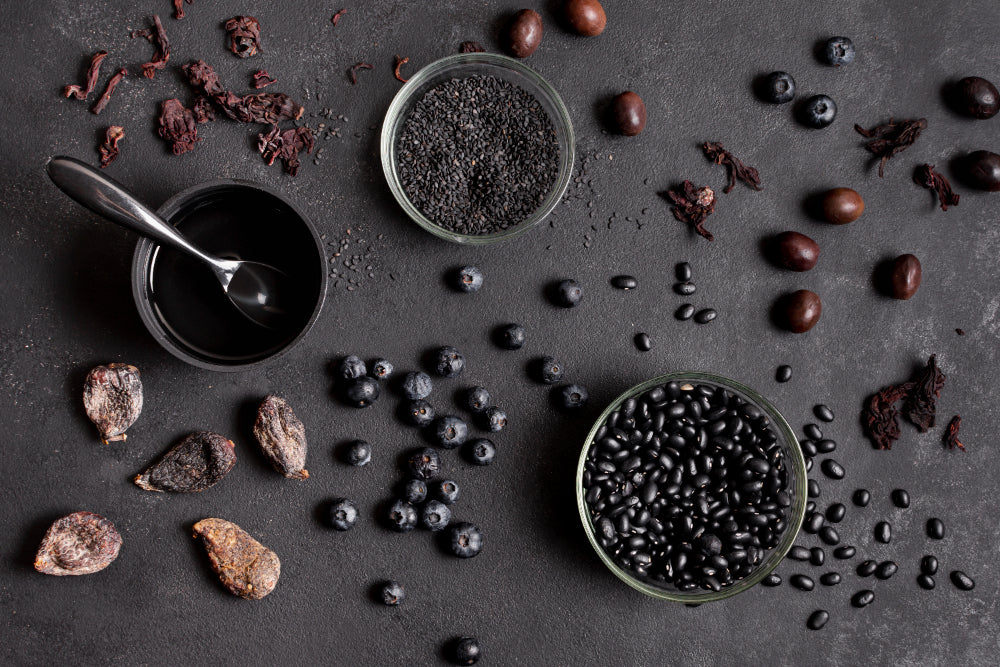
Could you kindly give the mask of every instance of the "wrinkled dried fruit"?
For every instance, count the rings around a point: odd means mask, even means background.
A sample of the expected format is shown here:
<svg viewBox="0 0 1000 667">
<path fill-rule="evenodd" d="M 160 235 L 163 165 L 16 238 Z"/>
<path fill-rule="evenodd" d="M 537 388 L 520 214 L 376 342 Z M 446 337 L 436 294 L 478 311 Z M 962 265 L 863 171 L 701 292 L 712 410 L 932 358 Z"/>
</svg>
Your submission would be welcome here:
<svg viewBox="0 0 1000 667">
<path fill-rule="evenodd" d="M 193 528 L 195 538 L 201 538 L 208 554 L 213 571 L 218 575 L 223 585 L 233 594 L 246 599 L 261 599 L 274 590 L 280 575 L 280 561 L 277 555 L 254 539 L 236 524 L 217 518 L 207 518 L 195 524 Z"/>
<path fill-rule="evenodd" d="M 304 108 L 296 104 L 288 95 L 281 93 L 260 93 L 241 96 L 224 89 L 214 69 L 203 61 L 199 60 L 186 64 L 182 68 L 190 84 L 207 97 L 229 117 L 240 122 L 251 122 L 267 124 L 275 124 L 283 120 L 298 120 L 304 112 Z"/>
<path fill-rule="evenodd" d="M 153 16 L 154 25 L 150 28 L 135 31 L 130 35 L 133 39 L 137 37 L 144 37 L 156 46 L 157 50 L 150 62 L 144 63 L 141 67 L 143 76 L 150 79 L 154 78 L 156 71 L 164 68 L 169 61 L 171 46 L 159 16 Z"/>
<path fill-rule="evenodd" d="M 927 431 L 934 426 L 936 413 L 936 401 L 945 383 L 946 377 L 936 364 L 936 355 L 931 354 L 926 366 L 917 371 L 911 379 L 914 388 L 907 397 L 903 407 L 903 415 L 922 433 Z"/>
<path fill-rule="evenodd" d="M 260 48 L 260 25 L 258 20 L 251 16 L 237 16 L 227 21 L 224 28 L 229 32 L 230 50 L 241 59 L 255 55 Z"/>
<path fill-rule="evenodd" d="M 135 482 L 140 488 L 150 491 L 199 492 L 216 484 L 231 471 L 236 462 L 234 443 L 220 435 L 210 432 L 196 432 L 187 436 L 172 448 L 156 463 L 135 478 Z"/>
<path fill-rule="evenodd" d="M 258 148 L 268 165 L 273 165 L 276 160 L 281 159 L 286 172 L 295 177 L 301 164 L 299 153 L 304 150 L 307 154 L 312 152 L 314 145 L 314 138 L 311 130 L 307 127 L 292 128 L 283 131 L 275 124 L 267 134 L 258 134 Z"/>
<path fill-rule="evenodd" d="M 193 150 L 196 142 L 201 141 L 197 134 L 197 128 L 198 118 L 192 110 L 187 108 L 177 99 L 169 99 L 162 102 L 161 114 L 158 120 L 158 132 L 161 138 L 170 143 L 173 155 L 178 155 Z"/>
<path fill-rule="evenodd" d="M 86 77 L 85 84 L 82 86 L 75 84 L 71 84 L 64 87 L 64 96 L 68 98 L 72 96 L 79 100 L 85 100 L 95 88 L 98 77 L 101 64 L 108 55 L 108 51 L 97 51 L 92 57 Z"/>
<path fill-rule="evenodd" d="M 254 433 L 265 455 L 275 469 L 286 477 L 294 479 L 307 479 L 309 475 L 304 468 L 307 449 L 307 443 L 303 424 L 295 415 L 288 403 L 278 396 L 271 395 L 266 397 L 259 409 L 254 429 Z"/>
<path fill-rule="evenodd" d="M 119 156 L 119 149 L 118 144 L 125 134 L 123 126 L 111 126 L 106 130 L 104 143 L 99 146 L 100 162 L 101 168 L 105 168 Z"/>
<path fill-rule="evenodd" d="M 122 543 L 122 538 L 110 521 L 95 513 L 81 511 L 63 517 L 54 522 L 45 534 L 36 556 L 34 566 L 37 571 L 57 576 L 82 575 L 94 573 L 104 569 L 114 561 L 118 554 Z"/>
<path fill-rule="evenodd" d="M 112 363 L 96 367 L 89 372 L 85 381 L 84 394 L 84 404 L 88 417 L 98 428 L 103 443 L 107 444 L 111 441 L 124 441 L 126 437 L 125 432 L 137 419 L 142 409 L 143 403 L 142 386 L 138 369 L 128 364 Z"/>
</svg>

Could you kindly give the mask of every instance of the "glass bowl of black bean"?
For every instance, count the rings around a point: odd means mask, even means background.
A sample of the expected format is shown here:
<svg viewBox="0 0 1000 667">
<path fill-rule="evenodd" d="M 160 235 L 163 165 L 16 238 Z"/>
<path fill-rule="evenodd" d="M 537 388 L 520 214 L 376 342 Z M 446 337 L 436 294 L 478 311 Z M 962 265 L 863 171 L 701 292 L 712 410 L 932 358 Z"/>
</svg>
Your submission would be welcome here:
<svg viewBox="0 0 1000 667">
<path fill-rule="evenodd" d="M 803 522 L 807 497 L 807 475 L 804 458 L 794 432 L 774 406 L 753 390 L 729 378 L 702 372 L 679 372 L 660 376 L 629 389 L 606 408 L 589 432 L 577 468 L 577 504 L 587 538 L 605 565 L 627 585 L 656 598 L 692 604 L 721 600 L 746 590 L 768 577 L 790 549 Z"/>
<path fill-rule="evenodd" d="M 520 235 L 548 216 L 561 200 L 573 175 L 575 142 L 569 113 L 555 89 L 538 73 L 511 57 L 483 52 L 452 55 L 425 66 L 410 78 L 391 101 L 382 128 L 380 150 L 384 174 L 391 192 L 404 211 L 420 227 L 442 239 L 462 244 L 488 244 Z"/>
</svg>

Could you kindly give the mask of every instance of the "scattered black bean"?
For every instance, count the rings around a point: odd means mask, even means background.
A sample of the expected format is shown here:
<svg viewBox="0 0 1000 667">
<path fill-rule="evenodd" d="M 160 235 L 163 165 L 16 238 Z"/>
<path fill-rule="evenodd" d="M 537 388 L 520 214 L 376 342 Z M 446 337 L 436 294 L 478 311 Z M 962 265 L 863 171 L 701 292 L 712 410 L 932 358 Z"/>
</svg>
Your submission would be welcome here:
<svg viewBox="0 0 1000 667">
<path fill-rule="evenodd" d="M 821 430 L 818 425 L 811 423 L 806 425 L 803 429 L 803 431 L 807 438 L 817 441 L 823 439 L 823 434 Z"/>
<path fill-rule="evenodd" d="M 825 561 L 825 553 L 823 549 L 819 547 L 814 547 L 810 549 L 810 555 L 809 562 L 813 565 L 818 567 L 823 565 Z"/>
<path fill-rule="evenodd" d="M 801 441 L 800 442 L 800 447 L 802 450 L 804 455 L 809 457 L 813 457 L 817 456 L 818 452 L 816 444 L 813 440 L 806 439 Z"/>
<path fill-rule="evenodd" d="M 817 505 L 814 500 L 809 500 L 806 504 L 806 515 L 810 514 L 816 510 Z"/>
<path fill-rule="evenodd" d="M 775 587 L 780 586 L 782 582 L 782 579 L 779 574 L 771 573 L 761 581 L 761 585 L 768 587 Z"/>
<path fill-rule="evenodd" d="M 638 333 L 635 337 L 634 342 L 636 347 L 639 351 L 646 352 L 650 351 L 652 347 L 652 343 L 648 334 L 644 333 Z"/>
<path fill-rule="evenodd" d="M 796 588 L 805 591 L 812 591 L 815 587 L 815 583 L 812 578 L 802 574 L 794 574 L 789 579 L 790 584 Z"/>
<path fill-rule="evenodd" d="M 838 462 L 833 459 L 824 459 L 821 464 L 821 469 L 824 473 L 826 475 L 832 479 L 838 480 L 843 479 L 846 473 L 843 467 Z"/>
<path fill-rule="evenodd" d="M 679 307 L 675 313 L 675 318 L 681 321 L 685 321 L 691 319 L 695 312 L 695 307 L 691 304 L 684 304 Z"/>
<path fill-rule="evenodd" d="M 714 320 L 717 316 L 717 311 L 710 308 L 709 308 L 698 311 L 694 316 L 694 321 L 699 324 L 705 324 Z"/>
<path fill-rule="evenodd" d="M 927 520 L 926 528 L 927 536 L 933 539 L 939 540 L 944 538 L 945 534 L 945 526 L 942 520 L 938 518 L 932 518 Z"/>
<path fill-rule="evenodd" d="M 881 521 L 876 524 L 874 531 L 874 536 L 877 541 L 884 544 L 889 544 L 891 540 L 891 525 L 885 521 Z"/>
<path fill-rule="evenodd" d="M 842 578 L 840 574 L 836 572 L 828 572 L 821 576 L 820 579 L 821 584 L 825 586 L 832 586 L 840 584 L 842 580 Z"/>
<path fill-rule="evenodd" d="M 694 294 L 696 291 L 696 287 L 693 283 L 687 282 L 682 282 L 680 283 L 675 283 L 673 288 L 675 292 L 680 295 L 687 296 Z"/>
<path fill-rule="evenodd" d="M 817 452 L 822 454 L 831 453 L 836 450 L 837 445 L 836 441 L 829 439 L 823 439 L 816 442 L 815 445 Z"/>
<path fill-rule="evenodd" d="M 814 465 L 814 459 L 810 456 L 805 456 L 805 468 L 807 473 L 811 472 Z"/>
<path fill-rule="evenodd" d="M 917 576 L 917 582 L 920 587 L 926 590 L 931 590 L 935 588 L 936 582 L 933 576 L 926 574 L 922 574 Z"/>
<path fill-rule="evenodd" d="M 819 630 L 823 628 L 829 620 L 829 615 L 828 611 L 820 609 L 813 612 L 807 620 L 807 627 L 812 630 Z"/>
<path fill-rule="evenodd" d="M 852 499 L 855 505 L 859 507 L 866 507 L 870 503 L 871 495 L 869 491 L 865 489 L 859 489 L 854 492 Z"/>
<path fill-rule="evenodd" d="M 846 506 L 841 503 L 834 503 L 827 508 L 826 513 L 826 519 L 831 522 L 838 523 L 842 521 L 846 514 Z"/>
<path fill-rule="evenodd" d="M 810 479 L 807 483 L 807 487 L 808 497 L 813 498 L 818 498 L 820 495 L 820 488 L 818 483 L 815 479 Z"/>
<path fill-rule="evenodd" d="M 687 262 L 680 262 L 675 267 L 675 276 L 678 281 L 683 282 L 689 282 L 693 275 L 691 265 Z"/>
<path fill-rule="evenodd" d="M 823 404 L 819 404 L 814 407 L 814 415 L 820 420 L 824 422 L 832 422 L 834 419 L 834 413 L 829 407 Z"/>
<path fill-rule="evenodd" d="M 777 382 L 782 383 L 788 382 L 792 376 L 792 367 L 788 365 L 781 365 L 776 369 L 775 378 Z"/>
<path fill-rule="evenodd" d="M 930 575 L 936 574 L 938 570 L 938 559 L 932 555 L 925 555 L 921 560 L 920 565 L 920 569 L 923 574 Z"/>
<path fill-rule="evenodd" d="M 879 564 L 875 572 L 875 578 L 882 580 L 886 580 L 892 577 L 898 570 L 898 566 L 894 561 L 888 560 Z"/>
<path fill-rule="evenodd" d="M 849 559 L 855 556 L 857 551 L 855 547 L 851 545 L 845 545 L 841 546 L 834 550 L 834 556 L 838 559 L 844 560 Z"/>
<path fill-rule="evenodd" d="M 840 538 L 839 534 L 834 527 L 828 525 L 820 529 L 819 534 L 820 539 L 825 543 L 832 546 L 837 546 L 840 542 Z"/>
<path fill-rule="evenodd" d="M 806 547 L 797 545 L 793 545 L 787 554 L 790 559 L 798 561 L 806 561 L 810 559 L 810 550 Z"/>
<path fill-rule="evenodd" d="M 865 560 L 857 566 L 856 571 L 859 577 L 867 577 L 873 575 L 878 566 L 875 560 Z"/>
<path fill-rule="evenodd" d="M 965 591 L 969 591 L 974 589 L 975 583 L 973 579 L 963 572 L 959 570 L 953 570 L 950 575 L 951 580 L 954 586 L 959 589 Z"/>
<path fill-rule="evenodd" d="M 891 498 L 894 505 L 899 508 L 908 508 L 910 505 L 910 497 L 907 491 L 903 489 L 894 489 L 891 493 Z"/>
<path fill-rule="evenodd" d="M 628 275 L 621 275 L 611 278 L 611 285 L 617 289 L 628 290 L 635 289 L 637 286 L 637 280 L 635 277 Z"/>
<path fill-rule="evenodd" d="M 814 511 L 806 517 L 802 527 L 804 531 L 811 534 L 815 534 L 819 532 L 824 525 L 824 518 L 822 514 Z"/>
<path fill-rule="evenodd" d="M 868 606 L 874 599 L 874 592 L 870 590 L 860 590 L 853 596 L 851 601 L 853 606 L 857 608 L 862 608 Z"/>
</svg>

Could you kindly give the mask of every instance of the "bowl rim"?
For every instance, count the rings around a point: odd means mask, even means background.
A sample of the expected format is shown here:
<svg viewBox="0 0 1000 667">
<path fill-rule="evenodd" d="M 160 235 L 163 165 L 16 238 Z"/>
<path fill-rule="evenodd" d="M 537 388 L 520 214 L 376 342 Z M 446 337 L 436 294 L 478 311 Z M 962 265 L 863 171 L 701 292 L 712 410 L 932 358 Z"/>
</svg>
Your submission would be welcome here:
<svg viewBox="0 0 1000 667">
<path fill-rule="evenodd" d="M 612 401 L 595 421 L 584 442 L 578 463 L 575 480 L 578 514 L 589 542 L 601 560 L 618 578 L 631 587 L 654 598 L 688 604 L 698 604 L 726 599 L 750 589 L 770 574 L 784 558 L 796 539 L 804 519 L 807 496 L 808 475 L 803 454 L 796 435 L 782 415 L 773 404 L 750 387 L 722 375 L 699 371 L 678 371 L 661 375 L 632 386 Z M 791 508 L 792 514 L 784 535 L 778 545 L 768 553 L 773 562 L 768 566 L 759 568 L 736 584 L 714 591 L 685 592 L 663 588 L 637 578 L 617 565 L 598 544 L 589 514 L 583 488 L 583 477 L 588 452 L 596 434 L 609 415 L 628 399 L 637 396 L 654 387 L 680 380 L 717 384 L 735 391 L 763 410 L 778 433 L 779 442 L 783 442 L 791 463 L 790 472 L 801 483 L 795 485 Z"/>
<path fill-rule="evenodd" d="M 132 293 L 135 304 L 144 325 L 161 347 L 177 358 L 193 366 L 208 370 L 227 372 L 245 371 L 271 361 L 285 354 L 300 342 L 313 327 L 318 319 L 326 300 L 328 281 L 326 253 L 321 236 L 313 223 L 297 205 L 276 189 L 255 182 L 239 179 L 214 179 L 193 185 L 173 195 L 156 210 L 157 215 L 168 221 L 192 198 L 202 193 L 227 188 L 245 188 L 271 196 L 290 208 L 303 223 L 313 239 L 318 256 L 320 281 L 318 297 L 310 317 L 298 333 L 283 346 L 261 358 L 250 361 L 230 364 L 214 362 L 201 356 L 194 355 L 168 335 L 153 312 L 150 301 L 146 296 L 151 261 L 154 250 L 160 246 L 159 242 L 146 238 L 140 238 L 134 250 L 131 271 Z"/>
<path fill-rule="evenodd" d="M 384 117 L 380 138 L 380 153 L 384 176 L 394 198 L 409 218 L 422 228 L 437 237 L 451 242 L 472 245 L 484 245 L 515 237 L 534 227 L 551 213 L 561 201 L 571 181 L 575 165 L 575 136 L 569 111 L 555 88 L 539 73 L 516 59 L 501 54 L 482 52 L 450 55 L 434 61 L 417 71 L 400 89 L 393 98 Z M 471 64 L 484 64 L 515 72 L 541 91 L 555 109 L 555 115 L 551 119 L 553 126 L 565 136 L 566 149 L 561 151 L 559 168 L 555 184 L 547 197 L 531 216 L 511 227 L 496 233 L 481 235 L 460 234 L 440 227 L 424 215 L 408 198 L 399 180 L 396 168 L 396 128 L 402 125 L 406 117 L 403 113 L 413 98 L 422 92 L 425 84 L 434 78 L 453 70 L 457 71 Z M 529 90 L 534 96 L 536 91 Z"/>
</svg>

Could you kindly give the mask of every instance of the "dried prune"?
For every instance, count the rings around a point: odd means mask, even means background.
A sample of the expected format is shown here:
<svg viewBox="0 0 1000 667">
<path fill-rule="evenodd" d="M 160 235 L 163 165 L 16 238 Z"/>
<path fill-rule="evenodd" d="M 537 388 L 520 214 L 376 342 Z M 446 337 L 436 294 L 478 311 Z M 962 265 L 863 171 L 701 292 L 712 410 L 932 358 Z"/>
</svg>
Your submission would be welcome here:
<svg viewBox="0 0 1000 667">
<path fill-rule="evenodd" d="M 34 566 L 37 571 L 57 576 L 82 575 L 94 573 L 104 569 L 116 559 L 122 543 L 122 538 L 110 521 L 95 513 L 81 511 L 63 517 L 54 522 L 45 535 L 37 553 Z"/>
<path fill-rule="evenodd" d="M 294 479 L 307 479 L 309 475 L 304 468 L 307 450 L 307 443 L 303 424 L 296 416 L 288 403 L 278 396 L 270 395 L 265 398 L 259 409 L 254 427 L 254 433 L 265 455 L 275 469 L 286 477 Z"/>
<path fill-rule="evenodd" d="M 220 435 L 210 432 L 196 432 L 187 436 L 172 448 L 157 462 L 135 478 L 135 484 L 146 491 L 200 492 L 216 484 L 231 471 L 236 462 L 234 443 Z"/>
<path fill-rule="evenodd" d="M 143 406 L 143 394 L 140 374 L 137 368 L 128 364 L 113 363 L 96 367 L 89 372 L 85 382 L 83 400 L 88 417 L 98 428 L 102 442 L 106 444 L 112 441 L 124 441 L 127 437 L 125 432 L 138 418 Z"/>
<path fill-rule="evenodd" d="M 219 577 L 221 582 L 231 593 L 245 599 L 261 599 L 274 590 L 280 575 L 280 560 L 274 552 L 264 546 L 235 524 L 219 518 L 205 518 L 193 526 L 194 538 L 201 538 L 207 552 L 213 570 Z"/>
</svg>

